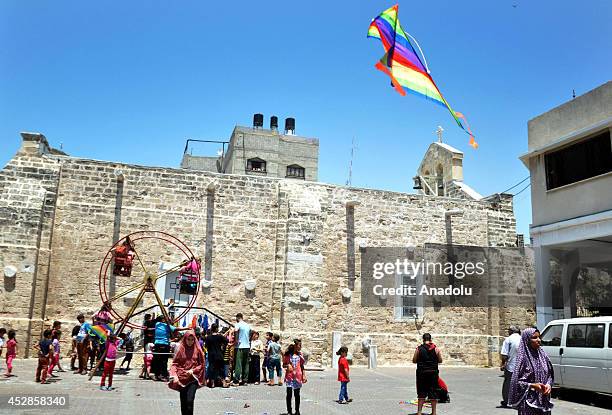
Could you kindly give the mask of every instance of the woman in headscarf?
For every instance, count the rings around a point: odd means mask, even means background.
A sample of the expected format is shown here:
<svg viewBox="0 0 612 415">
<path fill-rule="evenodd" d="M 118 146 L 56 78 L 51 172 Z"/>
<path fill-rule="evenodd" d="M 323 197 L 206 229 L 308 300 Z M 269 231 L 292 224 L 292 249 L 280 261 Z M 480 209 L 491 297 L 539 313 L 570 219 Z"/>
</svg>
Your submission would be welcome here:
<svg viewBox="0 0 612 415">
<path fill-rule="evenodd" d="M 179 345 L 170 370 L 170 380 L 168 384 L 169 387 L 180 392 L 181 410 L 181 415 L 193 415 L 196 390 L 205 384 L 205 357 L 203 352 L 193 330 L 189 330 L 183 337 Z"/>
<path fill-rule="evenodd" d="M 553 367 L 548 356 L 541 347 L 540 332 L 534 328 L 526 328 L 521 335 L 521 340 L 516 359 L 515 368 L 512 376 L 508 400 L 508 405 L 517 409 L 519 415 L 549 415 L 553 405 L 550 399 L 550 394 L 554 379 Z"/>
</svg>

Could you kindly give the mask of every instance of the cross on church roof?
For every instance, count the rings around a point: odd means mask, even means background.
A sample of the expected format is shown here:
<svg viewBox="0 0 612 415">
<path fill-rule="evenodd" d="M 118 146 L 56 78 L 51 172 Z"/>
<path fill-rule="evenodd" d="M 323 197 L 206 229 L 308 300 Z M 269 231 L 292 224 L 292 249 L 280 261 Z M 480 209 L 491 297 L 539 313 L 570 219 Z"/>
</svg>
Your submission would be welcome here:
<svg viewBox="0 0 612 415">
<path fill-rule="evenodd" d="M 440 126 L 438 126 L 436 131 L 438 139 L 438 142 L 440 143 L 444 142 L 442 140 L 442 137 L 444 129 Z"/>
</svg>

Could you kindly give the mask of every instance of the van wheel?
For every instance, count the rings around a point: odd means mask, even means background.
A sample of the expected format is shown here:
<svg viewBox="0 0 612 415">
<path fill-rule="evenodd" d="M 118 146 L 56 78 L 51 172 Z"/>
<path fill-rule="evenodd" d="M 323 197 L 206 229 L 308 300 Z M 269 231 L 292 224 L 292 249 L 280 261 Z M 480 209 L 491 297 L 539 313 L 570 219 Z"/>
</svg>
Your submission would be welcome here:
<svg viewBox="0 0 612 415">
<path fill-rule="evenodd" d="M 551 397 L 554 399 L 560 399 L 562 394 L 562 388 L 558 387 L 553 387 L 551 393 Z"/>
</svg>

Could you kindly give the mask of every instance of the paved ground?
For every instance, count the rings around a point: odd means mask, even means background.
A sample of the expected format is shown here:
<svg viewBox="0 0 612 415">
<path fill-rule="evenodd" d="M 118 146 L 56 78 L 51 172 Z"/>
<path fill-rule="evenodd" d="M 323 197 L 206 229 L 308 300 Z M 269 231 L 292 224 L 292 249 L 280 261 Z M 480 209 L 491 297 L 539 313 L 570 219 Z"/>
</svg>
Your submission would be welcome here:
<svg viewBox="0 0 612 415">
<path fill-rule="evenodd" d="M 120 415 L 125 414 L 161 415 L 180 414 L 179 395 L 160 382 L 138 380 L 138 370 L 115 375 L 116 390 L 108 392 L 98 391 L 99 376 L 88 382 L 87 377 L 64 372 L 49 385 L 39 385 L 34 382 L 35 361 L 31 359 L 26 361 L 20 360 L 15 362 L 17 377 L 0 380 L 0 396 L 4 399 L 11 394 L 69 394 L 70 408 L 63 410 L 10 410 L 0 405 L 0 414 L 88 414 Z M 302 414 L 363 415 L 407 415 L 416 413 L 416 406 L 404 403 L 415 397 L 414 368 L 384 368 L 374 371 L 354 367 L 351 371 L 352 381 L 349 385 L 349 394 L 355 401 L 347 406 L 334 403 L 339 387 L 335 373 L 330 370 L 322 372 L 309 372 L 309 381 L 302 390 Z M 477 414 L 510 415 L 516 412 L 497 408 L 502 380 L 497 369 L 443 368 L 441 373 L 451 390 L 451 403 L 440 405 L 439 413 L 452 415 Z M 199 389 L 196 400 L 196 414 L 233 415 L 277 415 L 284 412 L 284 388 L 276 386 L 252 385 L 244 387 L 232 388 Z M 612 405 L 609 400 L 582 393 L 568 400 L 555 400 L 554 415 L 611 414 Z"/>
</svg>

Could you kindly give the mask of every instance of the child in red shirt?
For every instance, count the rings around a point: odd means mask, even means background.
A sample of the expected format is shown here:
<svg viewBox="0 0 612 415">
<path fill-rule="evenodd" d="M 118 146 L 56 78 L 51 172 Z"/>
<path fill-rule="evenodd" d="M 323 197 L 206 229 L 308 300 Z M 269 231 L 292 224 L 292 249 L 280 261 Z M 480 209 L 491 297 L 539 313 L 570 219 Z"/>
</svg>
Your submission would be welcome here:
<svg viewBox="0 0 612 415">
<path fill-rule="evenodd" d="M 7 370 L 6 377 L 10 377 L 13 376 L 11 372 L 12 372 L 12 360 L 16 357 L 17 353 L 17 342 L 15 338 L 16 334 L 15 330 L 8 330 L 8 342 L 6 343 L 7 353 L 6 358 Z"/>
<path fill-rule="evenodd" d="M 342 346 L 337 352 L 336 354 L 340 356 L 338 363 L 338 379 L 341 383 L 338 404 L 346 404 L 353 401 L 348 396 L 347 386 L 350 381 L 349 370 L 349 366 L 348 361 L 346 357 L 348 353 L 348 349 L 346 346 Z"/>
</svg>

